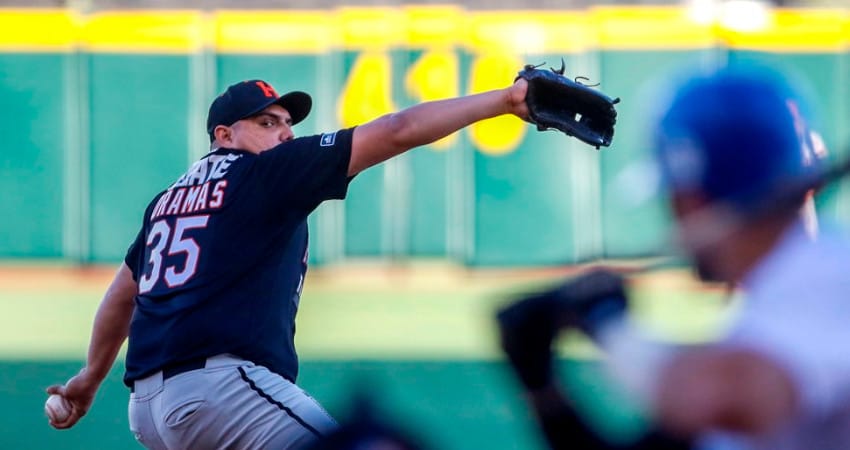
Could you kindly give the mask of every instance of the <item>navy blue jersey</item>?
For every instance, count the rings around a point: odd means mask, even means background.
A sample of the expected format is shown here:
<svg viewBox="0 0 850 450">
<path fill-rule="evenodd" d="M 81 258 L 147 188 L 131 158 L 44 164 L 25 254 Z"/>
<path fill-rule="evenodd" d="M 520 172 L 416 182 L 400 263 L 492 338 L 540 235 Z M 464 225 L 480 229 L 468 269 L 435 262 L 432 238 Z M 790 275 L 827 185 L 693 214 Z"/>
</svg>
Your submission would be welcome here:
<svg viewBox="0 0 850 450">
<path fill-rule="evenodd" d="M 307 265 L 307 217 L 323 200 L 344 198 L 346 194 L 353 128 L 332 133 L 296 139 L 259 154 L 233 149 L 217 149 L 197 162 L 169 188 L 155 197 L 146 210 L 143 227 L 124 258 L 140 288 L 131 324 L 124 382 L 128 385 L 171 364 L 223 353 L 230 353 L 264 366 L 294 382 L 298 365 L 294 342 L 294 322 Z"/>
</svg>

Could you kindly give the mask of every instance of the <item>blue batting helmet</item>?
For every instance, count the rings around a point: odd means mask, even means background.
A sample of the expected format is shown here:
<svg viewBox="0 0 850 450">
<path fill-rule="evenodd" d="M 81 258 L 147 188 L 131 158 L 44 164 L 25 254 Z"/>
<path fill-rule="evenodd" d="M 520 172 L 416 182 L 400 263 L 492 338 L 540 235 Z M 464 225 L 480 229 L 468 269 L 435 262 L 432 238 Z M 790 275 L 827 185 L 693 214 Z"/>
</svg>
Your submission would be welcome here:
<svg viewBox="0 0 850 450">
<path fill-rule="evenodd" d="M 714 201 L 726 202 L 742 212 L 754 206 L 782 184 L 810 174 L 811 168 L 804 167 L 800 136 L 795 126 L 795 119 L 789 107 L 789 101 L 802 102 L 786 79 L 776 72 L 764 68 L 738 66 L 722 69 L 716 72 L 691 78 L 677 91 L 671 104 L 662 117 L 656 130 L 656 154 L 664 181 L 672 189 L 678 191 L 697 191 Z"/>
</svg>

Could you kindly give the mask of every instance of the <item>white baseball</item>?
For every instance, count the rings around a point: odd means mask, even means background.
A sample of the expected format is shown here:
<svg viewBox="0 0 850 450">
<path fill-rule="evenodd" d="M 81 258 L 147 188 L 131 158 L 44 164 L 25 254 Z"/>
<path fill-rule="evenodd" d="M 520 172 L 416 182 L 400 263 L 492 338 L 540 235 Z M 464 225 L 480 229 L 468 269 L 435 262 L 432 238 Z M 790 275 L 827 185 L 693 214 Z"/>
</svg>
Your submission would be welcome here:
<svg viewBox="0 0 850 450">
<path fill-rule="evenodd" d="M 67 419 L 71 412 L 69 403 L 60 395 L 56 394 L 51 394 L 48 398 L 45 404 L 45 412 L 51 422 L 56 423 L 62 422 Z"/>
</svg>

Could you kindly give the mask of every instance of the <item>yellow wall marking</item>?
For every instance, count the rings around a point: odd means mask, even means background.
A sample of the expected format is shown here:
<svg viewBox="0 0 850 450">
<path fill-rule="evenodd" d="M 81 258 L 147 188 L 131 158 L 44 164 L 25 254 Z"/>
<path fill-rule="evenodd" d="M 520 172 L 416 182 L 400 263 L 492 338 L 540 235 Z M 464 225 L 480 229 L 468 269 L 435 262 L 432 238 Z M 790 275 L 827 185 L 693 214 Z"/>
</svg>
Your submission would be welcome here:
<svg viewBox="0 0 850 450">
<path fill-rule="evenodd" d="M 363 52 L 350 70 L 348 79 L 342 91 L 338 108 L 339 118 L 343 127 L 349 127 L 365 123 L 396 110 L 391 97 L 392 76 L 391 71 L 391 62 L 389 56 L 382 52 Z"/>
<path fill-rule="evenodd" d="M 340 29 L 336 14 L 332 11 L 222 11 L 215 14 L 215 48 L 220 51 L 230 53 L 277 53 L 284 52 L 307 53 L 323 53 L 331 50 L 333 46 L 339 43 L 341 38 Z"/>
<path fill-rule="evenodd" d="M 529 124 L 511 115 L 504 115 L 475 123 L 470 126 L 470 134 L 473 144 L 484 153 L 490 155 L 500 155 L 508 153 L 516 149 L 524 137 Z M 505 53 L 493 53 L 477 57 L 472 65 L 471 71 L 470 90 L 474 93 L 506 87 L 505 80 L 512 80 L 515 76 L 518 69 L 523 64 L 515 56 Z"/>
<path fill-rule="evenodd" d="M 53 9 L 31 9 L 21 10 L 0 8 L 0 51 L 29 52 L 43 52 L 68 51 L 72 49 L 76 42 L 77 25 L 75 21 L 80 19 L 72 12 L 67 10 Z"/>
<path fill-rule="evenodd" d="M 405 79 L 405 86 L 408 93 L 420 101 L 430 101 L 457 97 L 459 93 L 459 65 L 458 58 L 454 52 L 447 50 L 431 50 L 422 55 L 416 63 L 410 68 Z M 452 134 L 432 144 L 435 149 L 444 150 L 450 147 L 456 140 L 456 134 Z"/>
<path fill-rule="evenodd" d="M 85 49 L 96 52 L 147 53 L 188 53 L 197 51 L 204 47 L 203 22 L 203 14 L 199 11 L 111 11 L 90 15 L 81 34 L 81 43 Z"/>
</svg>

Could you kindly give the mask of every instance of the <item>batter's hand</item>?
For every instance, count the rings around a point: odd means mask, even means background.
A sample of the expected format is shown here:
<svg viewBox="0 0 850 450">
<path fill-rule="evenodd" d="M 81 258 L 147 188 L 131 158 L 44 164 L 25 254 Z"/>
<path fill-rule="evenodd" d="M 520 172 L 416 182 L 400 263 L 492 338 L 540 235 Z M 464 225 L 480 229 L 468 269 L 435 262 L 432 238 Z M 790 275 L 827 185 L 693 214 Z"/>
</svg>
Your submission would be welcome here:
<svg viewBox="0 0 850 450">
<path fill-rule="evenodd" d="M 513 85 L 507 88 L 508 102 L 511 113 L 526 121 L 529 119 L 529 110 L 526 102 L 526 98 L 528 87 L 528 82 L 524 79 L 520 78 L 515 81 Z"/>
<path fill-rule="evenodd" d="M 80 373 L 73 377 L 64 385 L 52 385 L 46 389 L 48 394 L 57 394 L 62 395 L 71 407 L 71 411 L 67 419 L 60 422 L 50 422 L 51 426 L 57 429 L 66 429 L 75 425 L 88 411 L 93 401 L 96 392 L 99 387 L 100 382 L 87 374 L 86 368 L 83 368 Z"/>
</svg>

